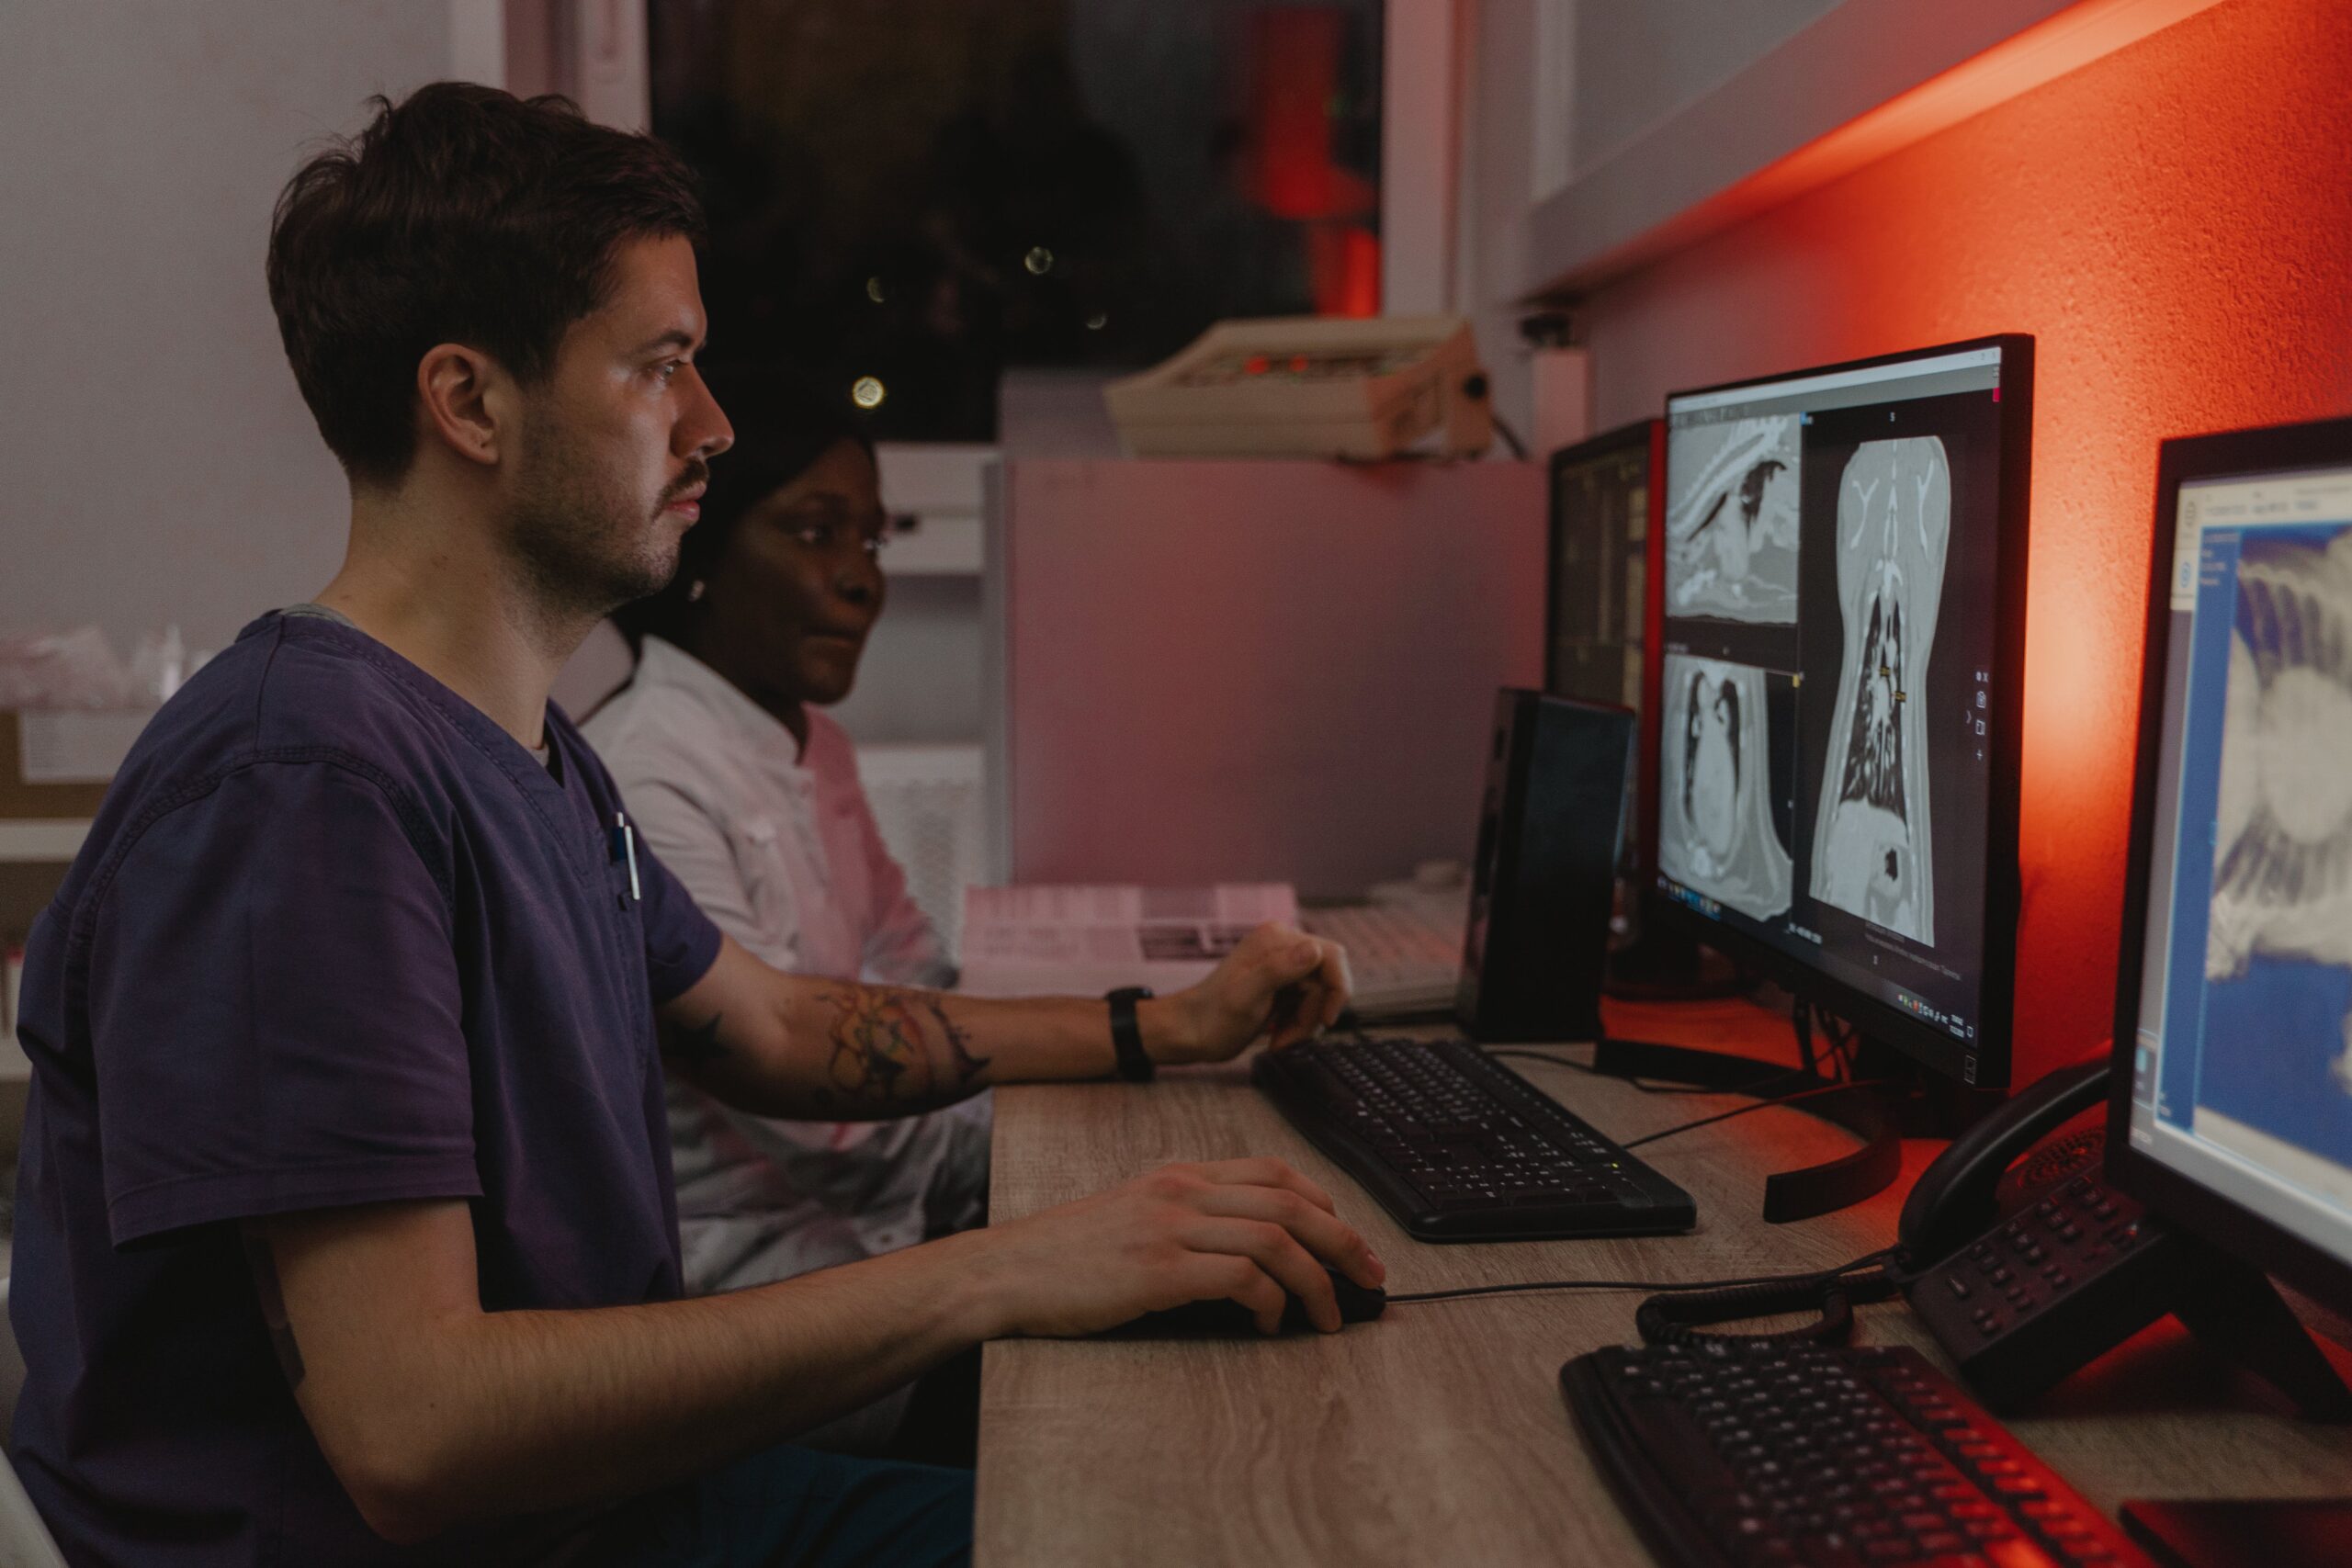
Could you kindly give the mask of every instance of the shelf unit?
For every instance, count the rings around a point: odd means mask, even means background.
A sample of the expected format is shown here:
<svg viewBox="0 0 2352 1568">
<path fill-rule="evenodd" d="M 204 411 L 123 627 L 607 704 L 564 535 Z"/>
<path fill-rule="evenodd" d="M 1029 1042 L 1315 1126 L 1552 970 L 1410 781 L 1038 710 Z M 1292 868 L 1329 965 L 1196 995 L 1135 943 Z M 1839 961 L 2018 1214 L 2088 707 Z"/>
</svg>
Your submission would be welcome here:
<svg viewBox="0 0 2352 1568">
<path fill-rule="evenodd" d="M 64 818 L 29 818 L 26 819 L 0 819 L 0 863 L 61 863 L 70 862 L 79 851 L 91 825 L 87 820 Z"/>
</svg>

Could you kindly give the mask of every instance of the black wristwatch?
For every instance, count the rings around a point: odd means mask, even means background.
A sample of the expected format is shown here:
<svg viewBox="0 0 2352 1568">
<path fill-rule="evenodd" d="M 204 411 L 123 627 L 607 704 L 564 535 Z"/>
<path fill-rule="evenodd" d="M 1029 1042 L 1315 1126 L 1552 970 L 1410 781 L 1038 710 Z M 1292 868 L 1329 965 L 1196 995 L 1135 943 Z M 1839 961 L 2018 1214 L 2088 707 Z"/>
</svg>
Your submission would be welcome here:
<svg viewBox="0 0 2352 1568">
<path fill-rule="evenodd" d="M 1129 1081 L 1141 1082 L 1152 1079 L 1157 1067 L 1145 1051 L 1137 1018 L 1137 1002 L 1155 997 L 1148 987 L 1130 987 L 1109 991 L 1105 998 L 1109 1005 L 1111 1030 L 1115 1051 L 1118 1077 Z"/>
</svg>

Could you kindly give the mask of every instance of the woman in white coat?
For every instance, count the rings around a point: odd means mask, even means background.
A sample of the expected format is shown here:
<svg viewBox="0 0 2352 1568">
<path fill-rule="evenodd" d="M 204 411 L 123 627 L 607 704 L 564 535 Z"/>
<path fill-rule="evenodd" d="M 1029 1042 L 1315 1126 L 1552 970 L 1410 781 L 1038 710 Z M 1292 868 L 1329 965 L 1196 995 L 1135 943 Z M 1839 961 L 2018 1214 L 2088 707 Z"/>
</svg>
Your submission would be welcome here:
<svg viewBox="0 0 2352 1568">
<path fill-rule="evenodd" d="M 582 727 L 616 781 L 641 834 L 716 922 L 757 956 L 785 970 L 839 978 L 937 987 L 954 982 L 936 931 L 908 895 L 904 874 L 881 840 L 844 731 L 820 710 L 846 696 L 887 592 L 880 558 L 888 535 L 872 444 L 848 412 L 777 380 L 709 375 L 736 434 L 734 448 L 718 458 L 671 587 L 616 616 L 639 654 L 635 677 Z M 686 1286 L 697 1294 L 763 1283 L 908 1246 L 983 1220 L 990 1101 L 985 1094 L 944 1111 L 891 1122 L 792 1123 L 751 1116 L 673 1078 L 669 1105 Z M 891 1448 L 910 1400 L 906 1389 L 802 1440 L 866 1453 Z"/>
</svg>

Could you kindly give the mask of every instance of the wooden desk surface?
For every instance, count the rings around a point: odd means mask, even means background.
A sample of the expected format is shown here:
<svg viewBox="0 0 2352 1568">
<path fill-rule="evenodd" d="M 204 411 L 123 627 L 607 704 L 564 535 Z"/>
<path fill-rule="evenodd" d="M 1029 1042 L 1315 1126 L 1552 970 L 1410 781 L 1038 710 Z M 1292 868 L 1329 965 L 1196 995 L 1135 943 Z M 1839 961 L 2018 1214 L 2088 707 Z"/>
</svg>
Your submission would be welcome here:
<svg viewBox="0 0 2352 1568">
<path fill-rule="evenodd" d="M 1592 1348 L 1632 1341 L 1636 1292 L 1544 1292 L 1395 1306 L 1375 1324 L 1274 1340 L 1001 1341 L 984 1350 L 976 1556 L 982 1568 L 1033 1564 L 1646 1564 L 1652 1561 L 1588 1456 L 1555 1382 L 1560 1363 Z M 1165 1073 L 1155 1085 L 1017 1087 L 997 1090 L 991 1218 L 1009 1221 L 1173 1161 L 1277 1154 L 1325 1185 L 1387 1265 L 1392 1293 L 1547 1278 L 1694 1280 L 1828 1266 L 1889 1244 L 1902 1192 L 1939 1145 L 1908 1145 L 1904 1182 L 1863 1207 L 1792 1225 L 1768 1227 L 1758 1217 L 1762 1175 L 1840 1152 L 1851 1140 L 1792 1110 L 1770 1109 L 1658 1144 L 1644 1156 L 1697 1199 L 1701 1223 L 1688 1236 L 1432 1247 L 1417 1242 L 1289 1127 L 1236 1065 Z M 2352 1433 L 2290 1420 L 2166 1321 L 2069 1382 L 2011 1428 L 2103 1509 L 2133 1496 L 2325 1495 L 2352 1491 Z M 1611 1135 L 1625 1139 L 1739 1103 L 1713 1097 L 1645 1094 L 1628 1085 L 1521 1060 L 1511 1065 Z M 1679 1039 L 1758 1039 L 1760 1010 L 1733 1002 L 1677 1011 Z M 1938 1350 L 1900 1302 L 1862 1310 L 1861 1339 Z"/>
</svg>

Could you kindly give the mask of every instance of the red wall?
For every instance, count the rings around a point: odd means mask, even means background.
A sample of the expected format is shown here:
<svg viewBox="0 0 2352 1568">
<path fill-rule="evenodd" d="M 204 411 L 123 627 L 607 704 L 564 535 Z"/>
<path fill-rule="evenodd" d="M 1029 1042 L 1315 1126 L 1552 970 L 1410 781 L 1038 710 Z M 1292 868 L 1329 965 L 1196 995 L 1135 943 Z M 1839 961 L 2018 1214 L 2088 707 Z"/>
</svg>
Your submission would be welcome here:
<svg viewBox="0 0 2352 1568">
<path fill-rule="evenodd" d="M 2129 813 L 2130 762 L 2157 444 L 2165 435 L 2352 412 L 2352 6 L 2344 0 L 2233 0 L 1672 256 L 1596 295 L 1587 307 L 1600 419 L 1608 425 L 1657 411 L 1668 389 L 2003 331 L 2039 338 L 2021 844 L 2025 897 L 2018 962 L 2018 1081 L 2082 1055 L 2108 1037 Z"/>
</svg>

